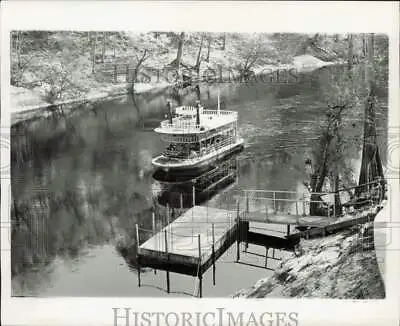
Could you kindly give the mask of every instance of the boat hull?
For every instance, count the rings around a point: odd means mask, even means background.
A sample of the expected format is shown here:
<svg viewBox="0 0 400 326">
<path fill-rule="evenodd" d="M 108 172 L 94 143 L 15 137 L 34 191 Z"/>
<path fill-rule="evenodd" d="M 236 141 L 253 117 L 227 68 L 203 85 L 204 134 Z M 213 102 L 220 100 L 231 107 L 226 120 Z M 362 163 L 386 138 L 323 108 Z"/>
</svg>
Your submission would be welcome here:
<svg viewBox="0 0 400 326">
<path fill-rule="evenodd" d="M 220 161 L 225 159 L 229 155 L 241 152 L 244 148 L 242 139 L 234 144 L 227 146 L 223 148 L 212 156 L 190 161 L 188 160 L 181 163 L 177 162 L 176 163 L 168 161 L 161 162 L 164 157 L 162 155 L 157 157 L 152 160 L 152 163 L 154 167 L 170 174 L 174 173 L 191 175 L 197 173 L 203 172 L 210 168 L 210 165 L 217 163 Z"/>
</svg>

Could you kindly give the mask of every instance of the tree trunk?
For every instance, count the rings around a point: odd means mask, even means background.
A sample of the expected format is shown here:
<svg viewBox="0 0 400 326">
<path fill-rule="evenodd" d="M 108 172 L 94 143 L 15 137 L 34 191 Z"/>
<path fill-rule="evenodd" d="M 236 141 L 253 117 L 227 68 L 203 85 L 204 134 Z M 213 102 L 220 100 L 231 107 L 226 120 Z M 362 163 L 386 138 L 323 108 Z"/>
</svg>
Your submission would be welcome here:
<svg viewBox="0 0 400 326">
<path fill-rule="evenodd" d="M 97 32 L 94 32 L 94 38 L 92 38 L 92 72 L 94 75 L 95 71 L 96 57 L 96 50 L 97 36 Z"/>
<path fill-rule="evenodd" d="M 176 66 L 179 74 L 180 69 L 182 56 L 183 52 L 184 38 L 185 35 L 184 32 L 181 32 L 179 37 L 178 44 L 178 48 L 176 62 Z"/>
<path fill-rule="evenodd" d="M 226 33 L 224 33 L 223 36 L 222 50 L 225 51 L 226 47 Z"/>
<path fill-rule="evenodd" d="M 208 40 L 208 45 L 207 56 L 205 60 L 207 62 L 209 62 L 210 55 L 211 49 L 211 45 L 212 37 L 213 36 L 209 35 Z"/>
<path fill-rule="evenodd" d="M 108 32 L 103 32 L 102 43 L 102 63 L 104 63 L 105 56 L 106 46 L 106 38 L 107 34 L 106 33 Z"/>
<path fill-rule="evenodd" d="M 113 35 L 113 57 L 115 61 L 116 55 L 116 36 L 117 36 L 115 32 Z"/>
<path fill-rule="evenodd" d="M 195 67 L 196 70 L 199 75 L 200 70 L 201 58 L 201 54 L 204 41 L 204 34 L 202 34 L 201 39 L 199 50 L 197 56 Z"/>
<path fill-rule="evenodd" d="M 348 56 L 347 61 L 348 71 L 351 71 L 353 66 L 353 36 L 352 34 L 348 34 Z"/>
<path fill-rule="evenodd" d="M 359 179 L 359 185 L 362 185 L 366 183 L 370 180 L 379 177 L 383 178 L 383 171 L 377 145 L 377 139 L 375 121 L 375 108 L 376 104 L 375 95 L 374 57 L 374 38 L 373 34 L 369 34 L 367 38 L 367 60 L 365 69 L 366 74 L 365 74 L 368 87 L 368 94 L 365 106 L 364 115 L 364 135 L 362 157 L 360 174 Z M 357 188 L 357 195 L 364 191 L 368 191 L 369 186 Z M 375 165 L 375 169 L 370 168 Z"/>
</svg>

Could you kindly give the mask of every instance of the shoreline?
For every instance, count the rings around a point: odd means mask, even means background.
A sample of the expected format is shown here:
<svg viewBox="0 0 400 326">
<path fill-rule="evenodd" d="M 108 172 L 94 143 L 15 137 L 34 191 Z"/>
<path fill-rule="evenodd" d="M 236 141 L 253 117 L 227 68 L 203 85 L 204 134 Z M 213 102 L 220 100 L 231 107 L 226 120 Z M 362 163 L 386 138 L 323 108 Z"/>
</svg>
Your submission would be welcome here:
<svg viewBox="0 0 400 326">
<path fill-rule="evenodd" d="M 39 92 L 27 88 L 10 86 L 11 90 L 10 99 L 11 97 L 11 126 L 23 121 L 30 120 L 49 113 L 47 109 L 54 106 L 67 105 L 78 105 L 108 99 L 112 99 L 124 95 L 129 94 L 129 83 L 103 85 L 84 95 L 73 98 L 68 98 L 51 103 L 44 101 Z M 267 65 L 254 69 L 254 77 L 263 75 L 266 71 L 270 74 L 284 70 L 289 71 L 295 69 L 297 73 L 301 73 L 310 72 L 328 66 L 340 64 L 340 62 L 318 62 L 313 64 L 309 64 L 301 62 L 290 64 Z M 169 82 L 158 82 L 156 83 L 135 83 L 135 94 L 145 94 L 154 90 L 162 90 L 177 84 Z M 231 70 L 227 70 L 229 74 L 221 75 L 214 81 L 210 84 L 226 83 L 232 81 L 230 76 Z M 207 79 L 199 82 L 207 83 Z"/>
<path fill-rule="evenodd" d="M 283 261 L 280 267 L 275 270 L 271 276 L 261 279 L 251 286 L 235 292 L 231 297 L 236 298 L 325 298 L 348 299 L 385 299 L 385 286 L 374 244 L 374 222 L 369 222 L 360 226 L 356 226 L 328 236 L 307 240 L 302 238 L 300 242 L 301 254 L 297 256 L 293 253 Z"/>
</svg>

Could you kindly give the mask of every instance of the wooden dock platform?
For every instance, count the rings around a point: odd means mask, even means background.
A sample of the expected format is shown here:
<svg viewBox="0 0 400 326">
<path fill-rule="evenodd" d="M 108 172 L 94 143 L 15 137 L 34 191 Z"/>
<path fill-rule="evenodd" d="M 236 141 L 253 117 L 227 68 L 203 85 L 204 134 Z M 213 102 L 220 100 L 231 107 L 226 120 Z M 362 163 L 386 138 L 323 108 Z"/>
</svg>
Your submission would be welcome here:
<svg viewBox="0 0 400 326">
<path fill-rule="evenodd" d="M 194 206 L 145 242 L 138 247 L 138 257 L 141 265 L 196 276 L 203 273 L 210 267 L 213 261 L 217 259 L 230 247 L 237 237 L 238 225 L 232 211 L 204 206 Z"/>
</svg>

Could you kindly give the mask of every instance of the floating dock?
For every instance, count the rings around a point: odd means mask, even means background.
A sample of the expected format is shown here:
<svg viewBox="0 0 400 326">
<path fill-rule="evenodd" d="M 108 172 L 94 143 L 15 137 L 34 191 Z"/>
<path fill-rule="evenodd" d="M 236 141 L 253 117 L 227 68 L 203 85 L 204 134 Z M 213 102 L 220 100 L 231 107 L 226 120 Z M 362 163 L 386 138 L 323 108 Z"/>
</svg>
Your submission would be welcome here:
<svg viewBox="0 0 400 326">
<path fill-rule="evenodd" d="M 209 268 L 213 261 L 217 259 L 230 247 L 237 237 L 238 225 L 231 211 L 221 209 L 202 206 L 194 206 L 183 214 L 152 237 L 139 246 L 138 251 L 138 256 L 141 265 L 174 272 L 195 276 L 203 274 L 205 270 Z"/>
<path fill-rule="evenodd" d="M 173 272 L 197 277 L 199 281 L 198 296 L 202 298 L 202 276 L 212 265 L 213 269 L 213 282 L 215 286 L 216 260 L 224 254 L 229 247 L 236 242 L 236 262 L 240 261 L 240 243 L 244 242 L 247 250 L 248 244 L 253 244 L 266 247 L 265 262 L 265 268 L 267 268 L 267 258 L 277 259 L 274 255 L 275 249 L 294 251 L 301 238 L 307 238 L 326 235 L 373 220 L 376 212 L 360 212 L 347 219 L 338 218 L 335 211 L 329 216 L 315 216 L 307 215 L 306 202 L 304 198 L 277 198 L 278 192 L 268 191 L 260 191 L 256 193 L 272 193 L 272 198 L 257 196 L 251 205 L 249 192 L 245 191 L 243 196 L 238 197 L 232 209 L 215 208 L 206 206 L 194 206 L 159 231 L 155 227 L 155 217 L 153 213 L 153 230 L 145 230 L 136 225 L 137 260 L 138 266 L 138 285 L 141 286 L 141 267 L 149 267 L 166 271 L 167 281 L 167 292 L 170 293 L 170 282 L 169 273 Z M 254 226 L 259 225 L 286 225 L 287 229 L 282 235 L 278 236 L 256 231 L 258 229 L 265 231 L 273 231 L 266 228 Z M 291 204 L 293 215 L 290 211 L 286 213 L 277 210 L 279 201 L 285 201 Z M 142 244 L 139 235 L 143 232 L 150 232 Z M 291 227 L 303 227 L 305 231 L 290 232 Z M 272 257 L 267 256 L 270 248 L 274 249 Z M 290 193 L 282 191 L 278 193 Z"/>
</svg>

